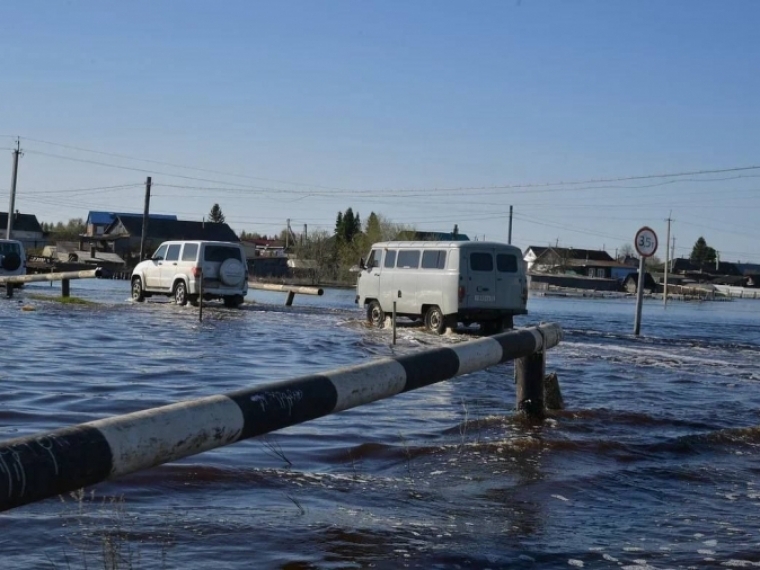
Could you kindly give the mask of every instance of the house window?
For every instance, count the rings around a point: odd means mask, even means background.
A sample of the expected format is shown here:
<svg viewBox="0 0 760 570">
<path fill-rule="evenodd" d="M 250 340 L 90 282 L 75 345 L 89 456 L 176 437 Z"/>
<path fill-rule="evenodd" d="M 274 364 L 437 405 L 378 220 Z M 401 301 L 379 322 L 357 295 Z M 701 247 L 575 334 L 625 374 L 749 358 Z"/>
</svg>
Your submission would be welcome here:
<svg viewBox="0 0 760 570">
<path fill-rule="evenodd" d="M 470 267 L 473 271 L 492 272 L 493 270 L 493 257 L 490 253 L 480 252 L 473 252 L 470 256 Z"/>
<path fill-rule="evenodd" d="M 604 278 L 605 276 L 605 270 L 602 268 L 597 268 L 597 277 L 600 278 Z"/>
<path fill-rule="evenodd" d="M 416 268 L 419 266 L 420 254 L 420 250 L 401 250 L 398 252 L 397 267 L 400 268 Z"/>
<path fill-rule="evenodd" d="M 423 252 L 422 257 L 422 262 L 421 267 L 424 269 L 444 269 L 446 261 L 446 250 L 428 250 Z"/>
<path fill-rule="evenodd" d="M 384 267 L 389 268 L 393 268 L 395 265 L 397 250 L 386 250 L 384 263 Z"/>
</svg>

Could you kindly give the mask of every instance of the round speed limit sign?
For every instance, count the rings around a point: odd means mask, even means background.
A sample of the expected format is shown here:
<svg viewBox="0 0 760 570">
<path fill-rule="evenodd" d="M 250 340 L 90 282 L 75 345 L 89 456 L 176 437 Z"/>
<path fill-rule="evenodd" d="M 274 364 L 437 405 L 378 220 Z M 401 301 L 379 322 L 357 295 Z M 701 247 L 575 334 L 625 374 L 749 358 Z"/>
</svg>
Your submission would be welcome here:
<svg viewBox="0 0 760 570">
<path fill-rule="evenodd" d="M 636 251 L 643 257 L 651 257 L 656 252 L 658 245 L 658 240 L 655 232 L 651 228 L 644 226 L 636 234 L 634 243 Z"/>
</svg>

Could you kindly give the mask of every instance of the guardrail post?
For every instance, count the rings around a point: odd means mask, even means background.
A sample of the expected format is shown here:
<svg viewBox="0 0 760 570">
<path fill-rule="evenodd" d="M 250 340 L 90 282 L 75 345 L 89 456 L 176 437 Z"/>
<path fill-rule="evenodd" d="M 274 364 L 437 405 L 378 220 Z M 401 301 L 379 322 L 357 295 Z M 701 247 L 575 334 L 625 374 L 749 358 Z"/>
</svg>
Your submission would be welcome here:
<svg viewBox="0 0 760 570">
<path fill-rule="evenodd" d="M 545 410 L 544 399 L 545 352 L 542 350 L 534 354 L 516 359 L 514 365 L 516 389 L 516 409 L 530 419 L 537 420 L 543 419 Z"/>
<path fill-rule="evenodd" d="M 286 306 L 292 306 L 295 295 L 295 292 L 291 290 L 288 293 L 286 301 Z"/>
<path fill-rule="evenodd" d="M 5 285 L 6 289 L 6 294 L 7 298 L 11 299 L 13 295 L 13 291 L 14 287 L 12 283 L 8 283 Z"/>
<path fill-rule="evenodd" d="M 61 282 L 61 294 L 63 298 L 68 298 L 70 295 L 70 283 L 69 279 L 62 279 Z"/>
</svg>

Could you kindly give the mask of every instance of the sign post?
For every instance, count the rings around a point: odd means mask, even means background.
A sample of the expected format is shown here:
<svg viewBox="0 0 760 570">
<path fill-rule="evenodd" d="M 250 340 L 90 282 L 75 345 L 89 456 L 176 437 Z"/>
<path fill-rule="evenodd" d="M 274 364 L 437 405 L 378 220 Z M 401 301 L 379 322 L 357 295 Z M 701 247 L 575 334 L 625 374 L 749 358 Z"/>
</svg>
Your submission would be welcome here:
<svg viewBox="0 0 760 570">
<path fill-rule="evenodd" d="M 640 257 L 637 291 L 636 308 L 634 328 L 634 336 L 640 335 L 640 329 L 643 299 L 643 292 L 645 281 L 645 259 L 652 256 L 656 252 L 658 244 L 656 233 L 650 228 L 644 225 L 636 234 L 634 242 L 635 248 Z"/>
</svg>

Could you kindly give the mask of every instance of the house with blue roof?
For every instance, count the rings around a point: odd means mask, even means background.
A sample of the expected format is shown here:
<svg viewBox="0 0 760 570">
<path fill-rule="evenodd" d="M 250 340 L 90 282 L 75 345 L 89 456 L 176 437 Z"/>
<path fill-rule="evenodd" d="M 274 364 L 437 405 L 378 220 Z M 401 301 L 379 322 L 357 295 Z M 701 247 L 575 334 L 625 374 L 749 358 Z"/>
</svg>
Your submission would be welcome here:
<svg viewBox="0 0 760 570">
<path fill-rule="evenodd" d="M 104 234 L 107 227 L 111 225 L 118 217 L 138 217 L 142 220 L 143 214 L 125 213 L 98 211 L 89 211 L 86 223 L 86 235 L 90 237 L 99 236 Z M 177 215 L 149 214 L 149 220 L 177 220 Z"/>
</svg>

